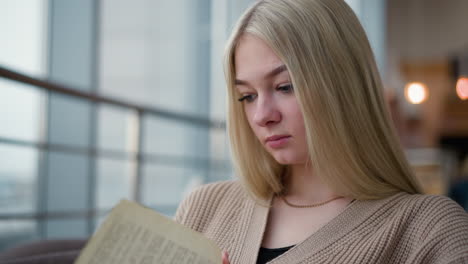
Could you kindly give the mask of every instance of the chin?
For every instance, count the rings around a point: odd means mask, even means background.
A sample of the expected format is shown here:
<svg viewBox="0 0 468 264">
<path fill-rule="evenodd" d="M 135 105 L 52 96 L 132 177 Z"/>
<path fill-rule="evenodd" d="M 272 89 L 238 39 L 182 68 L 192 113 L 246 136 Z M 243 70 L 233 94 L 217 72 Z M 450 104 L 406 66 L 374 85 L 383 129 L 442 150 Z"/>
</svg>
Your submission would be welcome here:
<svg viewBox="0 0 468 264">
<path fill-rule="evenodd" d="M 273 155 L 273 157 L 279 164 L 284 165 L 288 165 L 299 164 L 303 163 L 302 160 L 297 157 L 286 155 Z"/>
<path fill-rule="evenodd" d="M 284 165 L 289 165 L 304 164 L 307 162 L 308 156 L 306 151 L 302 151 L 301 149 L 284 148 L 282 149 L 266 149 L 269 153 L 279 164 Z"/>
</svg>

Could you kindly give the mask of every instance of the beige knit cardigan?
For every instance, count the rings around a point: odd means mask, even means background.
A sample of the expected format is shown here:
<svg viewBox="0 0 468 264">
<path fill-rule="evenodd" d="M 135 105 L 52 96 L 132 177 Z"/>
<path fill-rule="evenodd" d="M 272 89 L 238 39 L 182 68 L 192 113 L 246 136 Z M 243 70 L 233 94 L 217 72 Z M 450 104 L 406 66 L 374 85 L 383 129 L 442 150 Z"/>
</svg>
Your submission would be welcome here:
<svg viewBox="0 0 468 264">
<path fill-rule="evenodd" d="M 355 201 L 328 223 L 305 240 L 269 263 L 281 264 L 306 263 L 445 263 L 468 263 L 468 214 L 458 205 L 447 197 L 426 195 L 412 195 L 400 193 L 386 199 Z M 265 229 L 269 208 L 251 200 L 238 181 L 227 181 L 202 186 L 181 203 L 176 213 L 175 220 L 203 234 L 229 253 L 231 264 L 255 264 Z"/>
</svg>

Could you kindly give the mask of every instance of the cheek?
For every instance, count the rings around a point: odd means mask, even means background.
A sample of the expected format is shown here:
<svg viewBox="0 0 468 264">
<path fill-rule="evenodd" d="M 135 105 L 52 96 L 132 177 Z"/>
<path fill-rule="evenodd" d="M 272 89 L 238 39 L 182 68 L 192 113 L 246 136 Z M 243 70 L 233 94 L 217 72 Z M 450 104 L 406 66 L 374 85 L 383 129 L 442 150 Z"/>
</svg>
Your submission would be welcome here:
<svg viewBox="0 0 468 264">
<path fill-rule="evenodd" d="M 298 121 L 300 121 L 298 128 L 297 128 L 300 134 L 301 139 L 303 142 L 304 146 L 307 146 L 306 133 L 305 129 L 305 125 L 303 120 L 302 118 Z"/>
<path fill-rule="evenodd" d="M 305 128 L 304 119 L 301 111 L 297 105 L 295 104 L 289 108 L 289 112 L 288 114 L 291 118 L 291 122 L 292 122 L 295 129 L 300 129 L 298 132 L 300 131 L 305 133 Z"/>
<path fill-rule="evenodd" d="M 247 120 L 250 126 L 252 127 L 252 124 L 253 116 L 249 108 L 244 106 L 243 109 L 243 110 L 245 117 Z"/>
<path fill-rule="evenodd" d="M 301 133 L 305 135 L 305 126 L 304 119 L 301 113 L 300 112 L 296 120 L 297 126 L 299 130 L 300 128 Z"/>
<path fill-rule="evenodd" d="M 256 136 L 258 137 L 258 133 L 257 133 L 255 124 L 254 123 L 254 114 L 251 108 L 247 107 L 244 107 L 244 111 L 245 117 L 249 125 L 249 126 Z"/>
<path fill-rule="evenodd" d="M 297 138 L 297 139 L 303 146 L 307 146 L 306 141 L 306 137 L 305 124 L 303 116 L 301 111 L 297 107 L 296 109 L 292 108 L 290 113 L 291 121 L 290 125 L 292 129 L 293 132 Z"/>
</svg>

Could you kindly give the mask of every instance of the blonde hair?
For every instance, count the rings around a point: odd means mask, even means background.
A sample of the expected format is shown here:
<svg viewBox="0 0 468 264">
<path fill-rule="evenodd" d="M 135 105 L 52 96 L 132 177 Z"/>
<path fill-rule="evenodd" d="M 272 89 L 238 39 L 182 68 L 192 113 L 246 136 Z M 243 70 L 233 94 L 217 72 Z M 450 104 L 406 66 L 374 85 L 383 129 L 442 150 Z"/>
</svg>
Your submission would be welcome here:
<svg viewBox="0 0 468 264">
<path fill-rule="evenodd" d="M 295 93 L 304 118 L 310 161 L 314 169 L 314 173 L 330 186 L 338 194 L 356 199 L 378 199 L 390 196 L 398 192 L 419 193 L 421 189 L 412 173 L 390 123 L 382 92 L 383 88 L 372 52 L 365 33 L 353 11 L 343 0 L 263 0 L 256 3 L 243 14 L 235 28 L 227 44 L 225 55 L 225 70 L 228 92 L 228 111 L 227 122 L 232 154 L 237 174 L 252 195 L 261 200 L 284 191 L 282 175 L 286 167 L 277 163 L 261 144 L 249 126 L 241 104 L 236 100 L 239 96 L 235 86 L 235 50 L 242 34 L 249 33 L 265 41 L 286 66 L 290 74 Z"/>
</svg>

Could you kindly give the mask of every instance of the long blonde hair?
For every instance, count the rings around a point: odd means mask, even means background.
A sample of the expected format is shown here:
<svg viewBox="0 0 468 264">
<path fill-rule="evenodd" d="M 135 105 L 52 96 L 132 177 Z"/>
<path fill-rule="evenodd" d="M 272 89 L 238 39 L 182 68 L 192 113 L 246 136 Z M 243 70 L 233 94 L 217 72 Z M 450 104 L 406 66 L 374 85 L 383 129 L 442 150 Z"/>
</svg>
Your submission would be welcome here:
<svg viewBox="0 0 468 264">
<path fill-rule="evenodd" d="M 225 50 L 225 70 L 228 92 L 228 130 L 236 172 L 249 191 L 255 198 L 264 199 L 275 193 L 280 193 L 284 191 L 282 175 L 286 167 L 276 162 L 260 143 L 249 126 L 241 104 L 236 99 L 240 96 L 235 88 L 235 50 L 242 34 L 249 33 L 265 41 L 286 66 L 290 74 L 296 96 L 304 118 L 310 161 L 316 174 L 340 195 L 357 199 L 378 199 L 390 196 L 398 192 L 419 193 L 421 189 L 412 173 L 391 125 L 382 93 L 383 88 L 372 51 L 364 31 L 353 11 L 343 0 L 263 0 L 257 2 L 243 14 L 232 33 Z"/>
</svg>

